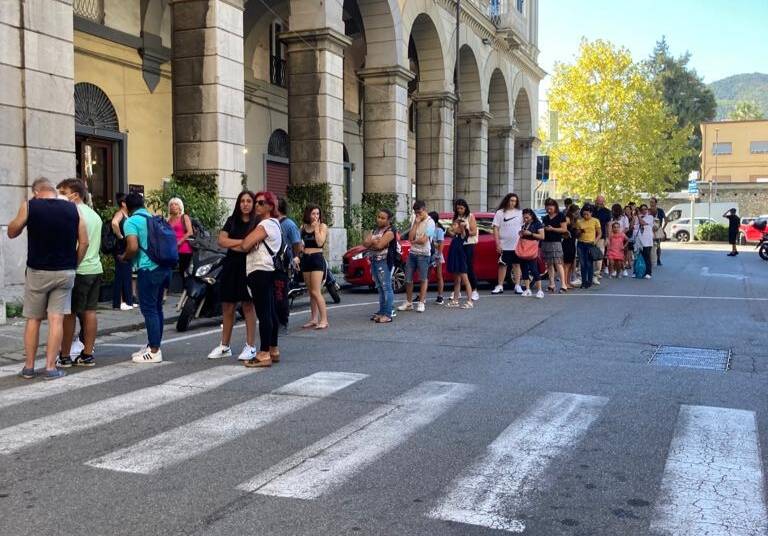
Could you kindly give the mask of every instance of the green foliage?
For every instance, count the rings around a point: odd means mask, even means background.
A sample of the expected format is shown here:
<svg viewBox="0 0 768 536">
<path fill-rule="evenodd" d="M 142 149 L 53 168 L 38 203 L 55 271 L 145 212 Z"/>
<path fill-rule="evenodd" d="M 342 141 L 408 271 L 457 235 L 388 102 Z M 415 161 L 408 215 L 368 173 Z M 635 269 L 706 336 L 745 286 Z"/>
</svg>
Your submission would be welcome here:
<svg viewBox="0 0 768 536">
<path fill-rule="evenodd" d="M 720 223 L 704 223 L 696 227 L 696 239 L 702 241 L 711 241 L 724 242 L 728 240 L 728 226 Z"/>
<path fill-rule="evenodd" d="M 362 243 L 365 232 L 376 228 L 376 220 L 379 210 L 386 208 L 390 210 L 393 214 L 396 214 L 397 200 L 397 194 L 391 193 L 379 193 L 369 192 L 362 195 L 362 204 L 355 204 L 350 207 L 348 212 L 349 216 L 345 224 L 347 235 L 347 243 L 349 247 Z M 393 224 L 396 224 L 396 217 L 393 216 Z"/>
<path fill-rule="evenodd" d="M 289 216 L 301 225 L 304 208 L 309 204 L 315 204 L 319 206 L 323 215 L 323 220 L 329 227 L 333 225 L 334 217 L 331 199 L 331 186 L 327 183 L 311 183 L 313 184 L 289 185 L 286 196 L 288 204 Z"/>
<path fill-rule="evenodd" d="M 677 118 L 677 126 L 682 129 L 687 129 L 689 133 L 687 150 L 680 160 L 680 169 L 677 186 L 682 187 L 686 186 L 689 173 L 700 168 L 701 136 L 700 123 L 713 120 L 716 114 L 717 105 L 714 94 L 710 88 L 706 86 L 697 72 L 688 65 L 691 57 L 689 53 L 676 57 L 671 56 L 665 37 L 657 43 L 651 58 L 646 63 L 646 67 L 669 112 Z"/>
<path fill-rule="evenodd" d="M 215 174 L 184 174 L 174 175 L 170 182 L 166 183 L 163 189 L 150 191 L 146 196 L 145 200 L 147 207 L 156 212 L 166 214 L 169 200 L 174 197 L 180 198 L 185 206 L 185 213 L 197 219 L 210 231 L 214 232 L 219 229 L 228 210 L 226 203 L 219 197 Z"/>
<path fill-rule="evenodd" d="M 21 303 L 11 302 L 6 302 L 5 306 L 6 308 L 6 318 L 17 318 L 22 316 L 23 307 Z"/>
<path fill-rule="evenodd" d="M 758 120 L 763 120 L 764 115 L 759 105 L 754 101 L 741 101 L 736 103 L 730 114 L 730 119 L 735 121 Z"/>
<path fill-rule="evenodd" d="M 100 258 L 103 269 L 102 282 L 105 283 L 109 283 L 114 281 L 115 273 L 115 263 L 113 255 L 106 255 L 100 252 Z"/>
<path fill-rule="evenodd" d="M 629 51 L 600 40 L 592 42 L 583 40 L 575 64 L 557 64 L 550 92 L 550 109 L 559 113 L 560 141 L 551 148 L 551 165 L 562 189 L 572 195 L 591 198 L 603 193 L 610 199 L 623 202 L 635 198 L 640 191 L 658 196 L 675 187 L 680 175 L 680 160 L 688 151 L 689 131 L 678 126 L 676 117 L 670 114 L 658 89 L 649 78 L 647 71 L 633 61 Z"/>
<path fill-rule="evenodd" d="M 729 117 L 734 106 L 741 101 L 751 101 L 756 102 L 764 114 L 768 114 L 768 74 L 762 73 L 744 73 L 716 81 L 709 85 L 715 95 L 718 105 L 717 120 L 724 120 Z"/>
</svg>

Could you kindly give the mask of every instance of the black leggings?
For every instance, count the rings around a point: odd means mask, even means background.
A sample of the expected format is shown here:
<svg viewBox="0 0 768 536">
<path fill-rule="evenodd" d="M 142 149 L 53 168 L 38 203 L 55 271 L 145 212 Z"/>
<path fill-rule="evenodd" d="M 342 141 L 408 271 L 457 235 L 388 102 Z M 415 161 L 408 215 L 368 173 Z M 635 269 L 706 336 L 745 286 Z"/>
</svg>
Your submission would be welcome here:
<svg viewBox="0 0 768 536">
<path fill-rule="evenodd" d="M 652 257 L 651 255 L 652 251 L 652 247 L 642 247 L 642 255 L 646 265 L 646 275 L 652 275 Z"/>
<path fill-rule="evenodd" d="M 275 303 L 274 290 L 274 272 L 255 270 L 248 275 L 248 284 L 250 292 L 254 305 L 259 324 L 260 346 L 259 350 L 263 352 L 268 352 L 270 347 L 276 347 L 278 344 L 278 329 L 279 325 Z"/>
<path fill-rule="evenodd" d="M 464 248 L 466 256 L 468 272 L 467 273 L 471 288 L 475 291 L 477 288 L 477 280 L 474 269 L 474 262 L 473 264 L 475 248 L 476 244 L 465 244 Z"/>
<path fill-rule="evenodd" d="M 181 278 L 182 284 L 182 289 L 185 289 L 186 280 L 187 276 L 187 271 L 191 263 L 193 253 L 179 253 L 178 267 Z"/>
</svg>

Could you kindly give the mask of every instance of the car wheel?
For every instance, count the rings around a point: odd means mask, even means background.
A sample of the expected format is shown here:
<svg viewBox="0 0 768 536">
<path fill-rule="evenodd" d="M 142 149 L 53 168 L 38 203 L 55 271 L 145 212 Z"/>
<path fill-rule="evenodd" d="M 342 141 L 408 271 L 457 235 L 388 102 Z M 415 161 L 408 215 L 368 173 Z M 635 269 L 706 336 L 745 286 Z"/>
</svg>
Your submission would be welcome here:
<svg viewBox="0 0 768 536">
<path fill-rule="evenodd" d="M 394 267 L 392 278 L 392 285 L 394 293 L 402 293 L 405 289 L 405 272 L 404 268 L 402 264 L 401 264 Z"/>
<path fill-rule="evenodd" d="M 678 241 L 681 242 L 689 242 L 690 240 L 690 236 L 689 232 L 685 231 L 679 231 L 675 236 Z"/>
</svg>

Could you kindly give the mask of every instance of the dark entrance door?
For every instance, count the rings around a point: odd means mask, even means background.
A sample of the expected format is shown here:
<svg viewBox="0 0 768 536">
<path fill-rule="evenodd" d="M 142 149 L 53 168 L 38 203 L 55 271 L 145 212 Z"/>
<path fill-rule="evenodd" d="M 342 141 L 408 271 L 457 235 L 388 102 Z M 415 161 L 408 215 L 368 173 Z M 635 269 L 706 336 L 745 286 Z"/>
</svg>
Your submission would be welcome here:
<svg viewBox="0 0 768 536">
<path fill-rule="evenodd" d="M 84 136 L 76 136 L 77 177 L 86 182 L 94 204 L 100 206 L 112 202 L 115 192 L 115 167 L 114 162 L 116 145 L 114 141 Z"/>
</svg>

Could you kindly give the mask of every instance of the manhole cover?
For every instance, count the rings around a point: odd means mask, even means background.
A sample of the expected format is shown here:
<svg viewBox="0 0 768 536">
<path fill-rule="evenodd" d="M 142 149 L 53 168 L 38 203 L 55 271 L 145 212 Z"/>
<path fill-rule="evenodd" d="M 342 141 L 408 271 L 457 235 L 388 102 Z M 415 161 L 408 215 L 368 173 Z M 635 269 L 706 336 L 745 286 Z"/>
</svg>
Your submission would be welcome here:
<svg viewBox="0 0 768 536">
<path fill-rule="evenodd" d="M 659 346 L 648 363 L 661 366 L 703 369 L 721 371 L 727 371 L 730 364 L 731 350 L 671 346 Z"/>
</svg>

